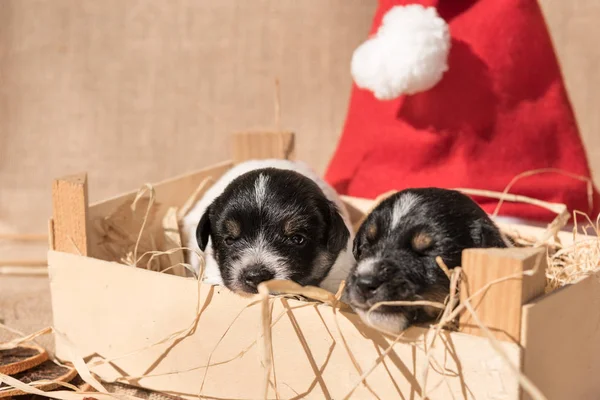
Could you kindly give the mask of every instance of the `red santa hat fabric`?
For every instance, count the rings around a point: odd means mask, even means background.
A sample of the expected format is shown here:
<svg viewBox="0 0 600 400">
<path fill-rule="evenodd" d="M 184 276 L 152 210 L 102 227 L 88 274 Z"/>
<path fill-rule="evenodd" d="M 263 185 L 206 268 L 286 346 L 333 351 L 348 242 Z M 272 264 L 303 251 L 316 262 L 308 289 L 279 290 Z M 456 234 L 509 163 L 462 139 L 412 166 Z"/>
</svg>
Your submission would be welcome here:
<svg viewBox="0 0 600 400">
<path fill-rule="evenodd" d="M 547 168 L 555 170 L 521 179 L 512 187 L 511 192 L 547 201 L 567 204 L 570 210 L 579 210 L 595 217 L 600 210 L 599 197 L 594 189 L 593 203 L 590 208 L 587 182 L 563 175 L 556 170 L 587 177 L 591 176 L 584 149 L 545 22 L 536 0 L 380 0 L 371 31 L 371 36 L 376 35 L 386 13 L 396 6 L 415 4 L 433 8 L 448 26 L 450 46 L 446 66 L 437 84 L 416 93 L 404 94 L 391 99 L 378 97 L 370 90 L 353 85 L 348 113 L 338 146 L 326 172 L 326 178 L 340 193 L 359 197 L 374 198 L 384 192 L 412 187 L 470 188 L 502 191 L 514 177 L 526 171 Z M 504 203 L 499 214 L 537 221 L 550 221 L 555 215 L 538 207 L 517 203 Z M 497 199 L 474 198 L 490 214 L 497 205 Z"/>
</svg>

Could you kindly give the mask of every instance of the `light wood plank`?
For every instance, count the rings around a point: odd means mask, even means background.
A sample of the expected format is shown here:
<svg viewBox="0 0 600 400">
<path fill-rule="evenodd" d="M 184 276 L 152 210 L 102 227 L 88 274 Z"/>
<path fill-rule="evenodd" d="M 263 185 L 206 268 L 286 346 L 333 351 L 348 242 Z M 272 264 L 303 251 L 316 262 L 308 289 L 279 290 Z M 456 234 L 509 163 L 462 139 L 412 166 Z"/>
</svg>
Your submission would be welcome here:
<svg viewBox="0 0 600 400">
<path fill-rule="evenodd" d="M 142 380 L 130 379 L 130 383 L 155 390 L 175 392 L 187 399 L 197 399 L 204 371 L 196 367 L 224 360 L 229 361 L 209 368 L 201 395 L 224 399 L 261 399 L 264 372 L 261 366 L 262 338 L 254 344 L 260 331 L 261 305 L 251 305 L 258 297 L 244 297 L 205 284 L 199 289 L 196 281 L 136 268 L 125 268 L 118 264 L 64 253 L 50 252 L 49 259 L 55 328 L 69 338 L 84 358 L 97 353 L 108 359 L 115 358 L 113 363 L 91 367 L 104 380 L 111 381 L 126 374 L 130 376 L 150 375 Z M 273 300 L 273 358 L 279 398 L 326 399 L 325 391 L 334 399 L 344 399 L 362 374 L 355 368 L 345 344 L 363 372 L 370 370 L 379 356 L 387 349 L 394 339 L 365 326 L 357 315 L 351 312 L 336 312 L 328 305 L 309 306 L 303 301 L 289 299 L 290 315 L 280 300 Z M 432 400 L 461 399 L 518 399 L 518 383 L 506 364 L 486 339 L 444 330 L 431 351 L 431 362 L 441 367 L 429 367 L 427 355 L 434 331 L 415 326 L 408 329 L 400 342 L 394 344 L 384 364 L 379 364 L 367 378 L 367 382 L 380 399 L 423 399 L 423 373 L 428 367 L 427 398 Z M 520 346 L 504 341 L 501 346 L 512 364 L 518 365 L 521 358 Z M 195 320 L 197 324 L 181 342 L 159 342 L 177 330 L 191 328 Z M 360 384 L 350 399 L 373 399 L 378 398 Z M 59 358 L 69 357 L 68 346 L 58 339 L 56 353 Z M 276 399 L 275 391 L 271 389 L 268 398 Z M 197 319 L 199 305 L 202 309 L 201 319 Z M 244 357 L 235 356 L 243 350 Z M 135 351 L 148 346 L 144 352 Z"/>
<path fill-rule="evenodd" d="M 546 257 L 543 249 L 521 248 L 509 249 L 468 249 L 463 252 L 462 265 L 464 274 L 461 284 L 461 303 L 491 282 L 511 276 L 515 277 L 495 284 L 470 300 L 475 310 L 481 320 L 493 333 L 497 339 L 507 341 L 520 342 L 522 305 L 544 293 L 545 281 Z M 460 318 L 460 331 L 467 333 L 481 336 L 484 334 L 476 324 L 470 313 L 464 312 Z M 534 271 L 532 276 L 522 275 L 526 271 Z"/>
<path fill-rule="evenodd" d="M 287 159 L 291 160 L 295 159 L 295 134 L 292 132 L 238 132 L 233 135 L 232 144 L 233 159 L 236 164 L 251 159 L 259 159 L 272 158 Z"/>
<path fill-rule="evenodd" d="M 177 217 L 178 207 L 169 207 L 166 212 L 162 220 L 162 226 L 164 230 L 164 234 L 162 240 L 162 251 L 166 251 L 177 248 L 181 248 L 183 244 Z M 176 251 L 176 252 L 166 255 L 165 258 L 161 259 L 162 269 L 168 269 L 168 273 L 179 276 L 186 277 L 186 269 L 181 264 L 185 262 L 184 252 Z"/>
<path fill-rule="evenodd" d="M 570 285 L 546 295 L 523 307 L 523 321 L 522 343 L 525 348 L 522 369 L 523 373 L 532 380 L 549 399 L 597 399 L 600 393 L 600 381 L 598 374 L 600 367 L 600 270 L 594 275 L 590 276 L 575 284 Z M 524 399 L 531 398 L 524 394 Z"/>
<path fill-rule="evenodd" d="M 66 252 L 76 254 L 87 255 L 89 245 L 86 231 L 88 218 L 88 197 L 87 174 L 82 173 L 57 179 L 53 183 L 52 197 L 53 201 L 53 234 L 54 248 L 58 251 Z"/>
</svg>

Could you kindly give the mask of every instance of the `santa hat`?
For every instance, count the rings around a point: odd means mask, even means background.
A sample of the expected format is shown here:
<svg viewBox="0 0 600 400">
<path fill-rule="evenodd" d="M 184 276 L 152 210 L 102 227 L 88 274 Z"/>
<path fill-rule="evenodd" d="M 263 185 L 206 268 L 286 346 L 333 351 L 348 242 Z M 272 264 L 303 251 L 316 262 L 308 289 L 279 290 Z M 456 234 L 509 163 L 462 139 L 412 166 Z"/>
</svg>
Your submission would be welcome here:
<svg viewBox="0 0 600 400">
<path fill-rule="evenodd" d="M 567 175 L 591 176 L 585 152 L 544 19 L 536 0 L 438 0 L 404 1 L 380 0 L 370 37 L 354 53 L 351 69 L 354 81 L 349 109 L 340 141 L 326 172 L 326 178 L 340 193 L 359 197 L 374 198 L 384 192 L 411 187 L 471 188 L 502 191 L 515 176 L 530 170 L 551 169 L 522 179 L 512 187 L 511 192 L 551 202 L 564 203 L 572 210 L 579 210 L 595 217 L 600 210 L 600 201 L 595 188 L 592 204 L 588 201 L 588 182 Z M 540 208 L 520 203 L 504 203 L 500 211 L 502 215 L 547 222 L 556 216 Z M 490 214 L 498 204 L 496 199 L 474 198 Z"/>
</svg>

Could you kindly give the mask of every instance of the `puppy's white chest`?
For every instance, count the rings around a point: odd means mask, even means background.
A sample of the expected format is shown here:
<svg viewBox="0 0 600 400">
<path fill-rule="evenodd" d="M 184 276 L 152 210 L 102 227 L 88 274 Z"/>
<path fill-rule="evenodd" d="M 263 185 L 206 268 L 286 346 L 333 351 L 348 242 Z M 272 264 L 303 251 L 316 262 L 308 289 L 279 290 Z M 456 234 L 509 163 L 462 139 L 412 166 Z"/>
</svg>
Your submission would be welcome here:
<svg viewBox="0 0 600 400">
<path fill-rule="evenodd" d="M 205 265 L 203 281 L 205 283 L 213 285 L 223 285 L 222 277 L 217 263 L 215 259 L 214 260 L 212 245 L 209 243 L 204 253 L 204 259 Z"/>
</svg>

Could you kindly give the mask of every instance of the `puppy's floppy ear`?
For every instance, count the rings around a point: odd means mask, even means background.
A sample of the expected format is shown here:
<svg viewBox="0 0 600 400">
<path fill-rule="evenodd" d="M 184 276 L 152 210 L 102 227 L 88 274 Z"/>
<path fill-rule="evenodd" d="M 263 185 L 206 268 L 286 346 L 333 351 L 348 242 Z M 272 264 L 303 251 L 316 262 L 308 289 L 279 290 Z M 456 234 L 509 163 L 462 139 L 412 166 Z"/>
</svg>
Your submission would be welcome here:
<svg viewBox="0 0 600 400">
<path fill-rule="evenodd" d="M 479 219 L 474 222 L 471 226 L 471 234 L 474 242 L 477 247 L 486 248 L 504 248 L 508 246 L 503 239 L 499 229 L 490 221 Z"/>
<path fill-rule="evenodd" d="M 347 246 L 350 235 L 350 233 L 336 205 L 332 202 L 328 201 L 329 205 L 328 209 L 328 224 L 327 243 L 328 251 L 332 253 L 337 253 Z"/>
<path fill-rule="evenodd" d="M 210 206 L 205 211 L 203 215 L 200 220 L 196 230 L 196 237 L 199 248 L 203 251 L 205 250 L 208 243 L 209 238 L 211 234 L 210 211 Z"/>
<path fill-rule="evenodd" d="M 359 231 L 355 237 L 353 243 L 353 255 L 356 260 L 358 260 L 360 256 L 360 248 L 362 244 L 363 239 L 363 235 L 361 231 L 359 229 Z"/>
</svg>

